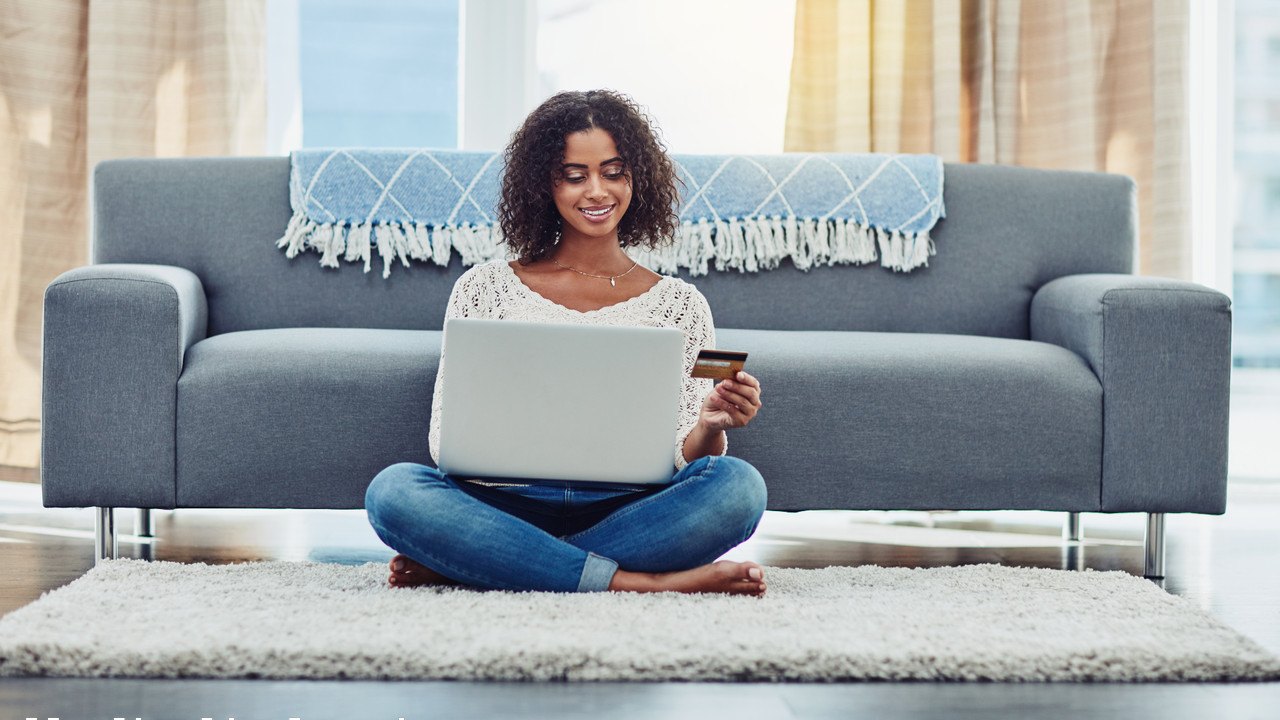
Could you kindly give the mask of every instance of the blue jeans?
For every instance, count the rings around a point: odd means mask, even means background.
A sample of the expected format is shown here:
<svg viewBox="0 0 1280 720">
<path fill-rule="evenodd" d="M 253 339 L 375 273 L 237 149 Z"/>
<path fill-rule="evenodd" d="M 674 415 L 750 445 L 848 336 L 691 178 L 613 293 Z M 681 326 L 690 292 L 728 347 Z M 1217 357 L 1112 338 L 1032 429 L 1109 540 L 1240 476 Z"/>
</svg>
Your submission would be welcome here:
<svg viewBox="0 0 1280 720">
<path fill-rule="evenodd" d="M 666 485 L 644 486 L 557 482 L 515 487 L 491 487 L 454 479 L 431 467 L 410 463 L 395 464 L 379 473 L 367 489 L 365 505 L 372 528 L 388 546 L 431 569 L 464 584 L 491 589 L 555 591 L 605 591 L 617 569 L 641 572 L 673 572 L 705 565 L 752 535 L 766 506 L 766 489 L 760 474 L 749 464 L 733 457 L 709 456 L 688 464 Z"/>
</svg>

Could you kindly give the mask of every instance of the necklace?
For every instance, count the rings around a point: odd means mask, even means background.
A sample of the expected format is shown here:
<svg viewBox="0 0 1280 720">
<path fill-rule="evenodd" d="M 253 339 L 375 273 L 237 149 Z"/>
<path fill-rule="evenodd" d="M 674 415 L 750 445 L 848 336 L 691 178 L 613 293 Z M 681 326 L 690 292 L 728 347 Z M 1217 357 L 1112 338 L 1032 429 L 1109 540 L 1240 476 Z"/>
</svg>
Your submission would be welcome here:
<svg viewBox="0 0 1280 720">
<path fill-rule="evenodd" d="M 552 257 L 549 257 L 556 265 L 564 269 L 572 271 L 585 276 L 603 279 L 609 279 L 612 286 L 616 287 L 616 279 L 624 276 L 633 270 L 638 265 L 638 261 L 633 261 L 633 265 L 625 272 L 615 276 L 603 276 L 586 273 L 571 267 L 561 264 Z"/>
</svg>

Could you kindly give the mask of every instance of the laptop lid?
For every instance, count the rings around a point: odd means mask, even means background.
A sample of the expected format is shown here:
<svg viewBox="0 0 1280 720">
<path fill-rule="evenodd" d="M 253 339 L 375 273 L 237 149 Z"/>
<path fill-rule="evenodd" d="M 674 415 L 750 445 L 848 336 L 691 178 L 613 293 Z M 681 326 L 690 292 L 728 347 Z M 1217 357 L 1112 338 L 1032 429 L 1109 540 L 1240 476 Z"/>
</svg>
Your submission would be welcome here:
<svg viewBox="0 0 1280 720">
<path fill-rule="evenodd" d="M 684 333 L 678 329 L 519 322 L 490 320 L 449 319 L 444 326 L 444 358 L 439 469 L 455 477 L 510 478 L 641 484 L 667 482 L 672 477 L 683 368 Z"/>
</svg>

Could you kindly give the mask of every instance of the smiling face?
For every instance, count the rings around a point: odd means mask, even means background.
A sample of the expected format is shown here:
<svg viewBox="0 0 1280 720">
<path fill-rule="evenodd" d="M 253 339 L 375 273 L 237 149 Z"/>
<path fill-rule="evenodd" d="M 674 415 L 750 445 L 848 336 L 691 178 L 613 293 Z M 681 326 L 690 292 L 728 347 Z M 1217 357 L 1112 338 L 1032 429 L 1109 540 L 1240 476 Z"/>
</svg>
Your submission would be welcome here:
<svg viewBox="0 0 1280 720">
<path fill-rule="evenodd" d="M 611 238 L 616 241 L 618 225 L 629 206 L 632 195 L 631 182 L 612 136 L 601 128 L 592 129 L 567 135 L 560 178 L 554 184 L 553 195 L 556 206 L 562 218 L 562 241 L 569 240 Z"/>
</svg>

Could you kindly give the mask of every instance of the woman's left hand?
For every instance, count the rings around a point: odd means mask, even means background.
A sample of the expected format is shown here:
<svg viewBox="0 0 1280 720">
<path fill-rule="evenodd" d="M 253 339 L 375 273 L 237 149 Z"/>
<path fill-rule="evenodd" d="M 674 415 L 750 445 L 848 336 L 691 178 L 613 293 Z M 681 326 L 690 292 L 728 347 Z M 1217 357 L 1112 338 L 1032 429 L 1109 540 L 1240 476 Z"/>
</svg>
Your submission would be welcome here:
<svg viewBox="0 0 1280 720">
<path fill-rule="evenodd" d="M 762 406 L 760 384 L 757 379 L 745 372 L 739 371 L 734 380 L 724 380 L 717 384 L 705 400 L 700 412 L 699 422 L 709 431 L 715 432 L 744 426 L 753 419 Z"/>
</svg>

